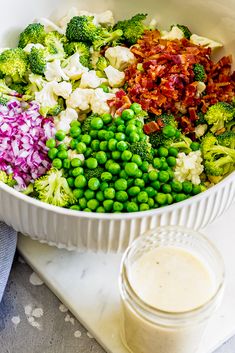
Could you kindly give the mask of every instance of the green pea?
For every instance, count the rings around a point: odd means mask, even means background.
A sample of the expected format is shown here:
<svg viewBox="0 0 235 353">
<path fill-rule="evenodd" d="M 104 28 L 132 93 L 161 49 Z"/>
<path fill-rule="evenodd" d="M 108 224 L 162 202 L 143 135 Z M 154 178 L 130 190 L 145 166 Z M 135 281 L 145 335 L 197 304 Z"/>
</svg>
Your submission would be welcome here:
<svg viewBox="0 0 235 353">
<path fill-rule="evenodd" d="M 128 202 L 127 205 L 127 212 L 138 212 L 139 208 L 138 210 L 138 207 L 137 203 L 133 202 Z"/>
<path fill-rule="evenodd" d="M 67 182 L 70 187 L 73 188 L 74 186 L 74 178 L 73 177 L 69 177 L 68 179 L 67 177 Z"/>
<path fill-rule="evenodd" d="M 121 156 L 121 152 L 119 151 L 113 151 L 112 154 L 112 158 L 115 160 L 120 160 Z"/>
<path fill-rule="evenodd" d="M 167 157 L 168 155 L 168 149 L 164 147 L 160 147 L 158 150 L 158 153 L 159 157 Z"/>
<path fill-rule="evenodd" d="M 173 167 L 176 165 L 176 158 L 174 156 L 170 156 L 167 158 L 167 162 L 168 166 Z"/>
<path fill-rule="evenodd" d="M 106 141 L 101 141 L 100 144 L 100 150 L 103 151 L 107 151 L 108 149 L 108 142 Z"/>
<path fill-rule="evenodd" d="M 88 208 L 92 210 L 93 211 L 95 211 L 99 205 L 99 201 L 95 199 L 92 199 L 88 201 L 87 204 Z"/>
<path fill-rule="evenodd" d="M 102 129 L 103 130 L 99 130 L 98 135 L 99 140 L 105 140 L 106 138 L 107 131 Z"/>
<path fill-rule="evenodd" d="M 104 195 L 105 199 L 114 199 L 115 197 L 115 189 L 113 188 L 109 188 L 111 187 L 107 188 L 104 190 Z"/>
<path fill-rule="evenodd" d="M 93 190 L 94 191 L 98 190 L 100 186 L 100 182 L 98 178 L 92 177 L 94 178 L 89 179 L 88 184 L 89 189 Z"/>
<path fill-rule="evenodd" d="M 128 194 L 133 197 L 137 196 L 140 192 L 140 188 L 138 186 L 134 186 L 128 189 Z"/>
<path fill-rule="evenodd" d="M 73 192 L 74 197 L 78 200 L 84 196 L 84 191 L 81 189 L 74 189 Z"/>
<path fill-rule="evenodd" d="M 66 159 L 63 160 L 63 168 L 68 169 L 70 169 L 71 165 L 71 164 L 70 160 L 66 158 Z"/>
<path fill-rule="evenodd" d="M 159 181 L 157 179 L 155 182 L 154 180 L 151 184 L 151 185 L 154 189 L 158 191 L 159 190 L 160 190 L 161 185 Z"/>
<path fill-rule="evenodd" d="M 82 161 L 78 158 L 73 158 L 71 161 L 71 165 L 73 168 L 80 167 L 82 165 Z"/>
<path fill-rule="evenodd" d="M 58 158 L 63 160 L 66 159 L 67 159 L 68 155 L 67 151 L 63 150 L 61 151 L 59 151 L 57 155 Z"/>
<path fill-rule="evenodd" d="M 81 128 L 79 127 L 71 127 L 69 131 L 70 136 L 74 138 L 76 138 L 80 136 L 81 132 Z"/>
<path fill-rule="evenodd" d="M 168 170 L 169 166 L 167 162 L 165 161 L 162 162 L 161 170 L 166 171 Z"/>
<path fill-rule="evenodd" d="M 75 178 L 76 177 L 80 175 L 83 175 L 84 173 L 84 171 L 82 167 L 77 167 L 72 170 L 72 174 Z"/>
<path fill-rule="evenodd" d="M 97 168 L 98 164 L 97 160 L 94 158 L 91 157 L 86 160 L 86 164 L 87 168 L 92 169 L 93 169 Z"/>
<path fill-rule="evenodd" d="M 84 154 L 85 158 L 89 158 L 93 153 L 93 150 L 89 147 L 88 146 Z"/>
<path fill-rule="evenodd" d="M 96 199 L 101 202 L 103 202 L 105 198 L 104 199 L 104 195 L 103 190 L 102 192 L 101 190 L 97 192 L 96 195 Z"/>
<path fill-rule="evenodd" d="M 89 135 L 90 135 L 92 139 L 96 139 L 98 136 L 98 131 L 96 130 L 90 130 Z"/>
<path fill-rule="evenodd" d="M 136 126 L 142 129 L 143 129 L 143 125 L 144 125 L 142 121 L 138 119 L 136 119 L 135 122 Z"/>
<path fill-rule="evenodd" d="M 140 137 L 137 133 L 133 132 L 129 135 L 129 139 L 131 143 L 139 142 L 140 141 Z"/>
<path fill-rule="evenodd" d="M 76 149 L 78 142 L 76 139 L 72 139 L 70 142 L 70 146 L 72 150 Z"/>
<path fill-rule="evenodd" d="M 123 111 L 121 116 L 124 121 L 127 121 L 133 119 L 135 115 L 134 111 L 130 109 L 127 109 Z"/>
<path fill-rule="evenodd" d="M 192 151 L 196 151 L 200 149 L 200 144 L 197 142 L 192 142 L 190 145 L 190 147 Z"/>
<path fill-rule="evenodd" d="M 139 168 L 136 173 L 136 177 L 135 175 L 136 178 L 141 178 L 143 174 L 143 173 Z"/>
<path fill-rule="evenodd" d="M 115 201 L 113 205 L 113 209 L 114 211 L 121 212 L 122 211 L 124 207 L 123 204 L 117 201 Z"/>
<path fill-rule="evenodd" d="M 81 142 L 79 142 L 76 147 L 76 149 L 79 154 L 83 154 L 86 150 L 87 148 L 85 143 Z"/>
<path fill-rule="evenodd" d="M 103 172 L 101 175 L 101 180 L 104 181 L 108 181 L 112 180 L 112 174 L 109 172 Z"/>
<path fill-rule="evenodd" d="M 116 149 L 117 144 L 117 140 L 113 139 L 110 139 L 108 142 L 108 149 L 111 151 L 115 151 Z"/>
<path fill-rule="evenodd" d="M 167 202 L 167 195 L 162 193 L 157 193 L 157 195 L 155 197 L 156 202 L 160 205 L 165 205 Z"/>
<path fill-rule="evenodd" d="M 76 127 L 80 127 L 81 125 L 81 123 L 79 121 L 75 120 L 74 120 L 70 123 L 70 127 L 73 127 L 71 128 Z"/>
<path fill-rule="evenodd" d="M 147 161 L 143 161 L 141 167 L 140 165 L 140 169 L 144 172 L 148 172 L 149 167 L 149 163 Z"/>
<path fill-rule="evenodd" d="M 193 190 L 192 191 L 193 195 L 197 195 L 197 194 L 201 193 L 201 186 L 199 185 L 193 185 Z"/>
<path fill-rule="evenodd" d="M 171 182 L 172 191 L 179 192 L 183 191 L 182 190 L 182 183 L 178 181 L 175 180 Z"/>
<path fill-rule="evenodd" d="M 137 131 L 137 127 L 135 125 L 131 124 L 130 124 L 126 127 L 125 131 L 127 135 L 130 135 L 132 133 L 136 133 Z"/>
<path fill-rule="evenodd" d="M 144 181 L 146 185 L 149 181 L 149 177 L 148 173 L 144 173 L 142 177 L 142 178 Z"/>
<path fill-rule="evenodd" d="M 85 197 L 84 197 L 82 198 L 81 198 L 78 200 L 79 204 L 82 209 L 85 209 L 87 205 L 87 201 Z"/>
<path fill-rule="evenodd" d="M 156 192 L 157 193 L 155 189 L 153 187 L 149 186 L 145 188 L 145 190 L 148 195 L 148 197 L 152 197 L 156 196 Z"/>
<path fill-rule="evenodd" d="M 46 146 L 51 149 L 56 147 L 56 143 L 55 139 L 52 138 L 46 141 Z"/>
<path fill-rule="evenodd" d="M 137 154 L 134 154 L 132 157 L 131 161 L 137 164 L 138 168 L 139 167 L 142 165 L 142 161 L 141 157 Z"/>
<path fill-rule="evenodd" d="M 125 172 L 126 171 L 122 169 L 120 172 L 119 176 L 121 177 L 119 178 L 125 179 L 129 178 L 128 177 L 127 173 Z"/>
<path fill-rule="evenodd" d="M 129 161 L 132 157 L 132 153 L 130 151 L 126 150 L 122 152 L 121 159 L 124 161 Z"/>
<path fill-rule="evenodd" d="M 119 132 L 115 134 L 115 137 L 117 141 L 124 141 L 126 138 L 125 134 L 121 132 Z"/>
<path fill-rule="evenodd" d="M 168 168 L 167 171 L 169 175 L 169 180 L 173 180 L 174 176 L 174 171 L 172 169 Z"/>
<path fill-rule="evenodd" d="M 117 128 L 118 133 L 119 132 L 123 132 L 122 133 L 126 131 L 126 129 L 125 125 L 119 125 Z"/>
<path fill-rule="evenodd" d="M 115 161 L 111 159 L 110 159 L 106 162 L 105 167 L 107 170 L 111 164 L 115 163 Z"/>
<path fill-rule="evenodd" d="M 178 153 L 179 153 L 178 149 L 173 147 L 170 147 L 168 151 L 168 152 L 170 156 L 177 157 Z"/>
<path fill-rule="evenodd" d="M 56 148 L 51 148 L 48 152 L 48 157 L 52 160 L 53 160 L 57 157 L 58 151 L 58 149 Z"/>
<path fill-rule="evenodd" d="M 59 151 L 67 151 L 68 150 L 68 146 L 66 144 L 60 143 L 57 147 Z"/>
<path fill-rule="evenodd" d="M 170 138 L 174 137 L 176 133 L 176 129 L 172 126 L 171 125 L 167 125 L 163 127 L 162 131 L 165 137 Z"/>
<path fill-rule="evenodd" d="M 150 209 L 149 205 L 147 204 L 149 203 L 141 203 L 139 206 L 139 211 L 146 211 Z"/>
<path fill-rule="evenodd" d="M 124 120 L 120 117 L 119 117 L 114 120 L 115 124 L 115 125 L 119 126 L 120 125 L 124 125 L 125 124 Z"/>
<path fill-rule="evenodd" d="M 116 194 L 116 200 L 123 203 L 127 201 L 128 199 L 128 195 L 126 191 L 117 191 Z"/>
<path fill-rule="evenodd" d="M 114 138 L 115 135 L 113 131 L 107 131 L 105 135 L 105 140 L 108 141 Z"/>
<path fill-rule="evenodd" d="M 193 186 L 191 182 L 189 181 L 184 181 L 182 184 L 182 186 L 183 192 L 187 194 L 191 194 L 192 190 L 193 190 Z"/>
<path fill-rule="evenodd" d="M 61 169 L 62 167 L 62 162 L 59 158 L 55 158 L 52 163 L 53 167 L 57 169 Z"/>
<path fill-rule="evenodd" d="M 108 132 L 112 132 L 112 137 L 114 137 L 114 134 L 117 130 L 116 126 L 112 125 L 110 125 L 107 129 Z"/>
<path fill-rule="evenodd" d="M 126 172 L 128 176 L 135 177 L 138 170 L 138 167 L 136 163 L 130 162 L 126 164 L 125 167 L 125 172 Z"/>
<path fill-rule="evenodd" d="M 128 178 L 127 181 L 128 188 L 129 188 L 134 185 L 134 179 L 132 178 Z"/>
<path fill-rule="evenodd" d="M 120 173 L 121 169 L 120 165 L 117 163 L 111 163 L 113 164 L 109 164 L 111 165 L 107 168 L 110 173 L 116 175 Z"/>
<path fill-rule="evenodd" d="M 87 189 L 84 193 L 85 198 L 88 200 L 90 200 L 94 198 L 95 194 L 95 192 L 93 190 L 89 189 Z M 89 183 L 88 184 L 89 186 Z"/>
<path fill-rule="evenodd" d="M 180 193 L 175 195 L 175 200 L 176 202 L 180 202 L 186 200 L 187 198 L 187 197 L 184 193 Z"/>
<path fill-rule="evenodd" d="M 153 161 L 153 167 L 159 170 L 160 170 L 162 166 L 162 162 L 160 158 L 154 158 Z"/>
<path fill-rule="evenodd" d="M 145 186 L 145 183 L 143 179 L 137 178 L 134 180 L 134 185 L 139 187 L 142 188 Z"/>
<path fill-rule="evenodd" d="M 89 208 L 87 207 L 82 210 L 85 212 L 91 212 L 93 211 Z"/>
<path fill-rule="evenodd" d="M 151 170 L 148 174 L 149 180 L 152 181 L 156 181 L 158 179 L 158 175 L 159 173 L 155 170 Z"/>
<path fill-rule="evenodd" d="M 81 142 L 87 145 L 89 145 L 91 142 L 91 136 L 87 134 L 84 134 L 81 138 Z"/>
<path fill-rule="evenodd" d="M 158 174 L 158 180 L 163 183 L 167 183 L 169 180 L 169 176 L 168 172 L 163 170 L 163 171 L 161 170 Z"/>
<path fill-rule="evenodd" d="M 147 203 L 148 201 L 148 195 L 146 191 L 140 191 L 138 195 L 137 196 L 137 201 L 140 203 Z"/>
<path fill-rule="evenodd" d="M 153 198 L 149 198 L 148 200 L 148 204 L 150 208 L 153 208 L 155 203 Z"/>
<path fill-rule="evenodd" d="M 171 194 L 167 194 L 167 204 L 169 205 L 173 203 L 173 198 Z"/>
<path fill-rule="evenodd" d="M 104 123 L 102 119 L 98 117 L 96 117 L 92 119 L 90 124 L 91 128 L 95 130 L 99 130 L 103 128 Z"/>
<path fill-rule="evenodd" d="M 171 193 L 172 189 L 170 184 L 163 184 L 161 188 L 162 192 L 166 194 Z"/>
<path fill-rule="evenodd" d="M 103 181 L 100 185 L 100 190 L 103 191 L 109 187 L 109 184 L 105 181 Z"/>
<path fill-rule="evenodd" d="M 55 135 L 55 138 L 59 141 L 63 141 L 65 139 L 66 135 L 65 131 L 61 130 L 58 130 Z"/>
<path fill-rule="evenodd" d="M 80 189 L 84 188 L 87 184 L 87 181 L 84 175 L 80 175 L 76 177 L 74 184 L 76 188 Z"/>
<path fill-rule="evenodd" d="M 127 188 L 128 187 L 127 182 L 125 179 L 119 179 L 115 182 L 114 186 L 117 192 L 118 191 L 125 191 Z"/>
<path fill-rule="evenodd" d="M 69 208 L 72 210 L 80 211 L 81 209 L 82 208 L 78 205 L 73 205 Z"/>
<path fill-rule="evenodd" d="M 134 111 L 135 114 L 140 114 L 142 112 L 142 108 L 140 104 L 136 103 L 133 103 L 130 107 L 130 109 Z"/>
<path fill-rule="evenodd" d="M 99 140 L 93 140 L 91 143 L 91 147 L 93 151 L 99 151 L 100 147 L 100 143 Z"/>
<path fill-rule="evenodd" d="M 105 152 L 104 151 L 100 151 L 96 153 L 96 158 L 98 163 L 101 164 L 105 164 L 107 161 L 107 156 Z"/>
<path fill-rule="evenodd" d="M 114 201 L 112 200 L 106 200 L 104 201 L 103 202 L 103 206 L 106 212 L 107 210 L 108 212 L 112 210 L 113 208 Z"/>
<path fill-rule="evenodd" d="M 101 117 L 105 125 L 106 123 L 106 125 L 112 122 L 112 118 L 113 119 L 111 114 L 107 113 L 106 113 L 101 116 L 103 117 Z"/>
<path fill-rule="evenodd" d="M 105 208 L 103 206 L 99 206 L 96 210 L 97 213 L 105 213 Z"/>
</svg>

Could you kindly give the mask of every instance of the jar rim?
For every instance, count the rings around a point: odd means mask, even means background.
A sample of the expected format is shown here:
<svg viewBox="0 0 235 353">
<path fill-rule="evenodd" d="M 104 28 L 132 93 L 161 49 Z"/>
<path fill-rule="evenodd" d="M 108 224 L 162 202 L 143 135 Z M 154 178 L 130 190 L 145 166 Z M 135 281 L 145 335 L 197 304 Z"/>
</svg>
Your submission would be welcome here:
<svg viewBox="0 0 235 353">
<path fill-rule="evenodd" d="M 201 314 L 206 314 L 210 307 L 216 302 L 216 298 L 223 292 L 225 280 L 225 268 L 223 259 L 221 255 L 217 249 L 211 241 L 205 236 L 200 232 L 183 227 L 179 226 L 163 226 L 153 230 L 147 231 L 133 242 L 127 249 L 124 254 L 121 263 L 121 267 L 119 279 L 119 284 L 120 292 L 123 299 L 123 289 L 131 297 L 132 302 L 136 303 L 136 309 L 140 309 L 142 313 L 147 313 L 153 318 L 155 317 L 163 321 L 168 320 L 174 320 L 175 323 L 182 324 L 186 320 L 192 319 L 196 317 Z M 219 283 L 215 291 L 211 297 L 204 303 L 192 309 L 187 310 L 178 312 L 179 311 L 169 311 L 158 308 L 147 303 L 139 296 L 133 288 L 129 280 L 127 268 L 127 264 L 128 256 L 135 246 L 139 243 L 144 240 L 152 239 L 154 235 L 156 236 L 165 231 L 176 231 L 189 234 L 190 235 L 195 236 L 201 240 L 210 247 L 219 264 L 221 271 L 221 278 Z"/>
</svg>

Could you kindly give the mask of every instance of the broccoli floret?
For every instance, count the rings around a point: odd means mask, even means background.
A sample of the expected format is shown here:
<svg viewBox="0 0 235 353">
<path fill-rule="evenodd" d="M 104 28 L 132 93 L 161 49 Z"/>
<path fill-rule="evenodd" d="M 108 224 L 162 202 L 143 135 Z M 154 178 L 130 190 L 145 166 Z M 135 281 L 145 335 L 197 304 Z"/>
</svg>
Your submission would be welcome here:
<svg viewBox="0 0 235 353">
<path fill-rule="evenodd" d="M 23 83 L 21 84 L 16 83 L 12 83 L 9 85 L 10 89 L 11 89 L 22 95 L 26 94 L 25 93 L 25 91 L 27 87 L 28 86 Z"/>
<path fill-rule="evenodd" d="M 214 133 L 224 128 L 226 123 L 232 120 L 234 116 L 235 112 L 235 108 L 231 105 L 225 102 L 218 102 L 212 106 L 208 109 L 205 115 L 205 118 L 208 124 L 212 126 L 210 130 Z"/>
<path fill-rule="evenodd" d="M 174 25 L 177 26 L 183 33 L 185 38 L 189 40 L 192 34 L 188 27 L 184 25 L 182 25 L 176 24 L 178 25 Z"/>
<path fill-rule="evenodd" d="M 202 65 L 198 63 L 196 63 L 196 65 L 195 63 L 193 67 L 194 77 L 195 81 L 199 81 L 204 82 L 206 79 L 206 73 L 203 65 Z"/>
<path fill-rule="evenodd" d="M 136 154 L 140 156 L 144 162 L 145 161 L 151 162 L 153 158 L 153 150 L 151 144 L 143 141 L 139 141 L 141 142 L 136 142 L 131 144 L 128 148 L 132 153 L 132 154 Z"/>
<path fill-rule="evenodd" d="M 115 46 L 118 45 L 123 34 L 122 30 L 118 29 L 114 30 L 109 30 L 102 28 L 103 29 L 100 28 L 98 32 L 100 32 L 99 33 L 96 39 L 92 42 L 94 50 L 96 51 L 100 50 L 101 47 L 109 45 Z"/>
<path fill-rule="evenodd" d="M 70 21 L 67 26 L 66 32 L 66 36 L 69 41 L 72 42 L 83 42 L 92 43 L 97 37 L 97 28 L 93 22 L 93 17 L 91 16 L 74 16 Z"/>
<path fill-rule="evenodd" d="M 4 51 L 0 56 L 0 72 L 5 75 L 10 77 L 13 81 L 17 83 L 24 82 L 24 78 L 26 74 L 28 67 L 28 58 L 26 53 L 20 48 L 15 48 L 17 49 L 9 49 Z"/>
<path fill-rule="evenodd" d="M 89 134 L 89 131 L 91 130 L 90 123 L 91 125 L 91 121 L 94 117 L 98 117 L 100 116 L 96 114 L 92 114 L 86 118 L 82 124 L 81 129 L 83 134 Z"/>
<path fill-rule="evenodd" d="M 200 112 L 197 114 L 198 118 L 195 123 L 197 127 L 197 125 L 207 124 L 207 122 L 205 118 L 205 115 L 201 112 Z"/>
<path fill-rule="evenodd" d="M 45 55 L 45 50 L 43 49 L 38 49 L 34 47 L 33 47 L 29 55 L 29 62 L 31 71 L 35 74 L 41 75 L 45 75 L 44 74 L 46 67 L 46 63 L 47 63 Z"/>
<path fill-rule="evenodd" d="M 39 23 L 32 23 L 34 24 L 29 24 L 25 29 L 20 35 L 19 38 L 19 42 L 18 47 L 23 49 L 27 44 L 34 43 L 44 44 L 46 33 L 43 25 Z"/>
<path fill-rule="evenodd" d="M 231 131 L 227 131 L 217 136 L 218 143 L 223 146 L 228 147 L 234 149 L 235 149 L 235 132 Z"/>
<path fill-rule="evenodd" d="M 62 35 L 56 31 L 52 31 L 52 32 L 47 33 L 45 38 L 46 56 L 47 60 L 49 61 L 57 59 L 61 60 L 61 59 L 65 58 L 65 55 L 64 46 L 67 41 L 66 37 Z"/>
<path fill-rule="evenodd" d="M 62 170 L 57 170 L 52 168 L 47 174 L 37 179 L 34 184 L 34 187 L 38 195 L 39 200 L 53 205 L 62 207 L 66 207 L 76 202 L 73 194 L 63 174 Z"/>
<path fill-rule="evenodd" d="M 235 132 L 235 119 L 233 119 L 233 120 L 228 122 L 228 123 L 225 124 L 226 131 L 231 131 Z"/>
<path fill-rule="evenodd" d="M 58 98 L 58 103 L 53 107 L 46 107 L 48 108 L 42 107 L 40 108 L 40 112 L 42 115 L 43 116 L 54 116 L 54 117 L 58 115 L 64 110 L 65 110 L 65 103 L 63 98 L 61 97 Z"/>
<path fill-rule="evenodd" d="M 78 53 L 80 56 L 80 62 L 83 66 L 88 67 L 90 66 L 90 48 L 88 44 L 80 42 L 73 42 L 65 44 L 64 48 L 67 55 L 70 56 L 76 53 Z"/>
<path fill-rule="evenodd" d="M 173 147 L 177 149 L 181 152 L 183 152 L 187 154 L 191 152 L 192 151 L 190 147 L 191 143 L 192 145 L 192 140 L 188 137 L 182 134 L 180 134 L 180 136 L 177 141 L 173 141 L 169 143 L 168 142 L 168 147 Z"/>
<path fill-rule="evenodd" d="M 8 174 L 4 171 L 0 170 L 0 182 L 2 182 L 6 184 L 11 187 L 14 187 L 12 186 L 16 185 L 16 181 L 13 179 L 13 175 L 12 174 Z"/>
<path fill-rule="evenodd" d="M 146 18 L 148 14 L 136 14 L 136 15 L 131 18 L 132 19 L 117 22 L 117 23 L 114 27 L 114 29 L 119 29 L 123 31 L 123 35 L 122 37 L 123 41 L 127 43 L 128 45 L 132 45 L 136 44 L 139 38 L 143 35 L 145 28 L 145 26 L 143 22 Z"/>
<path fill-rule="evenodd" d="M 106 170 L 100 166 L 98 166 L 98 167 L 92 170 L 90 169 L 86 169 L 84 170 L 84 174 L 87 180 L 88 180 L 94 177 L 94 178 L 98 178 L 98 180 L 101 176 L 101 174 Z"/>
<path fill-rule="evenodd" d="M 231 148 L 220 145 L 218 140 L 215 136 L 211 134 L 207 134 L 202 140 L 201 149 L 204 161 L 205 161 L 205 171 L 208 176 L 214 176 L 222 178 L 227 174 L 234 170 L 235 164 L 235 150 Z"/>
<path fill-rule="evenodd" d="M 96 69 L 102 72 L 103 72 L 106 67 L 109 66 L 109 62 L 105 57 L 101 56 L 98 59 L 98 60 L 96 64 Z"/>
<path fill-rule="evenodd" d="M 9 96 L 5 95 L 1 93 L 0 96 L 0 105 L 6 106 L 10 99 Z"/>
<path fill-rule="evenodd" d="M 158 118 L 161 119 L 165 126 L 166 125 L 170 125 L 175 128 L 177 129 L 178 126 L 178 122 L 174 119 L 176 118 L 171 114 L 163 114 Z"/>
<path fill-rule="evenodd" d="M 1 79 L 3 80 L 0 80 L 0 93 L 1 93 L 11 96 L 15 96 L 16 94 L 16 90 L 15 92 L 14 88 L 12 88 L 8 87 L 8 86 L 5 81 L 6 80 Z"/>
</svg>

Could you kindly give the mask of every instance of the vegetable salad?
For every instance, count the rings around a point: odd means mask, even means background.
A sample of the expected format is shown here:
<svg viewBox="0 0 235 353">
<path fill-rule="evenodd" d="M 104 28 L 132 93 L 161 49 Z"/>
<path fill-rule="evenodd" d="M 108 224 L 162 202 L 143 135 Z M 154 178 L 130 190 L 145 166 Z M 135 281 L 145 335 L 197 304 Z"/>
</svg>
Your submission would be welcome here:
<svg viewBox="0 0 235 353">
<path fill-rule="evenodd" d="M 137 14 L 129 19 L 116 21 L 111 11 L 95 14 L 73 8 L 57 24 L 44 17 L 28 25 L 19 35 L 18 48 L 1 48 L 0 55 L 0 181 L 32 197 L 53 205 L 87 212 L 112 213 L 145 211 L 179 202 L 206 190 L 235 170 L 235 75 L 231 70 L 232 61 L 231 56 L 221 58 L 218 62 L 213 62 L 211 55 L 214 50 L 219 50 L 222 44 L 214 40 L 194 34 L 185 25 L 173 24 L 169 30 L 164 30 L 153 20 L 149 22 L 146 14 Z"/>
</svg>

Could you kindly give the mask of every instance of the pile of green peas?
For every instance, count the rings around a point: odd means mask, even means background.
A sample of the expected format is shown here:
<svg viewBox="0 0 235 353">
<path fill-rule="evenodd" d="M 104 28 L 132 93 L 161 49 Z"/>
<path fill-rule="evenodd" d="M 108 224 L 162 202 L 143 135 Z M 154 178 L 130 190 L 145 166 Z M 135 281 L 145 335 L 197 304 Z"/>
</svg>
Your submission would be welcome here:
<svg viewBox="0 0 235 353">
<path fill-rule="evenodd" d="M 142 109 L 139 104 L 133 103 L 130 108 L 123 111 L 120 117 L 113 119 L 110 114 L 105 114 L 91 118 L 89 132 L 83 133 L 80 121 L 73 121 L 70 125 L 70 129 L 68 134 L 61 130 L 56 132 L 55 139 L 47 140 L 48 154 L 54 168 L 62 169 L 69 185 L 72 190 L 76 200 L 76 204 L 72 205 L 71 209 L 89 212 L 108 213 L 133 212 L 144 211 L 182 201 L 193 195 L 201 192 L 201 186 L 196 186 L 189 182 L 180 183 L 174 180 L 174 171 L 178 150 L 174 148 L 167 148 L 163 146 L 154 151 L 153 159 L 151 164 L 129 150 L 130 144 L 137 142 L 146 141 L 147 137 L 143 131 L 143 122 L 136 117 L 141 115 Z M 77 157 L 69 159 L 68 148 L 79 154 L 84 154 L 84 161 Z M 71 138 L 69 145 L 62 142 L 67 135 Z M 89 173 L 93 176 L 88 177 Z"/>
</svg>

